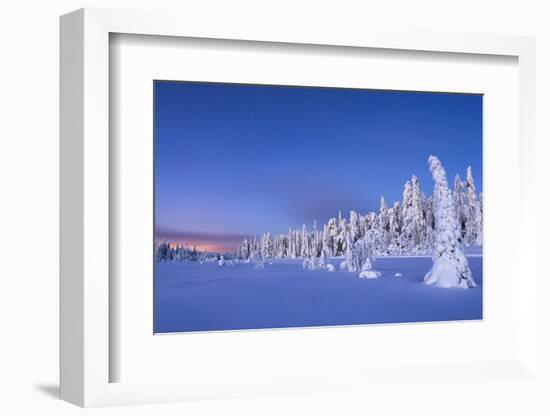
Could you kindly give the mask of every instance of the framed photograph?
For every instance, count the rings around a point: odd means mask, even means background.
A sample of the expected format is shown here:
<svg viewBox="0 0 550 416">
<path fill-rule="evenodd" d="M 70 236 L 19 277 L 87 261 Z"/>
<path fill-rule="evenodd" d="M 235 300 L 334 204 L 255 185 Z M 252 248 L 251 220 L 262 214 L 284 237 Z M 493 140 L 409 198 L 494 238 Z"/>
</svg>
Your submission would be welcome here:
<svg viewBox="0 0 550 416">
<path fill-rule="evenodd" d="M 167 333 L 482 319 L 483 237 L 482 148 L 482 95 L 336 88 L 163 81 L 154 82 L 155 112 L 155 193 L 154 333 Z M 458 171 L 447 179 L 448 168 Z M 465 292 L 438 288 L 472 289 Z"/>
<path fill-rule="evenodd" d="M 534 161 L 534 40 L 526 37 L 439 33 L 334 32 L 314 25 L 306 32 L 297 27 L 282 28 L 243 18 L 242 22 L 205 25 L 189 17 L 155 13 L 86 9 L 61 17 L 61 397 L 83 407 L 214 398 L 378 388 L 390 381 L 401 384 L 460 380 L 471 382 L 533 379 L 536 368 L 536 272 L 533 267 L 535 218 L 527 214 Z"/>
</svg>

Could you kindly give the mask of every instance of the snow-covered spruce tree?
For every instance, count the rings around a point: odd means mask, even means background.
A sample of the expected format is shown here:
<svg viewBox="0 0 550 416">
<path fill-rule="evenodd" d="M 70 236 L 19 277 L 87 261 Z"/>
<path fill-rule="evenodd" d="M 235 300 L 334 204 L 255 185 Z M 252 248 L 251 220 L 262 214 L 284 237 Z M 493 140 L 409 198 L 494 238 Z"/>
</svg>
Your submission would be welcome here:
<svg viewBox="0 0 550 416">
<path fill-rule="evenodd" d="M 170 259 L 170 243 L 166 240 L 162 240 L 164 241 L 160 241 L 157 245 L 156 252 L 156 256 L 155 256 L 157 261 L 162 261 L 162 262 L 171 260 Z"/>
<path fill-rule="evenodd" d="M 303 259 L 309 257 L 309 245 L 307 229 L 305 224 L 304 223 L 302 229 L 301 234 L 301 238 L 300 236 L 301 242 L 300 255 Z"/>
<path fill-rule="evenodd" d="M 433 207 L 433 197 L 431 196 L 425 200 L 425 208 L 424 206 L 425 220 L 426 232 L 424 246 L 426 251 L 432 250 L 435 240 L 435 221 Z"/>
<path fill-rule="evenodd" d="M 379 229 L 372 229 L 367 231 L 366 235 L 356 243 L 356 248 L 361 265 L 361 272 L 359 275 L 360 278 L 366 278 L 368 279 L 377 278 L 381 276 L 380 272 L 373 270 L 373 266 L 376 259 L 376 241 L 380 239 L 375 233 L 381 233 Z"/>
<path fill-rule="evenodd" d="M 348 227 L 346 219 L 342 217 L 341 211 L 339 211 L 338 218 L 338 227 L 337 236 L 335 242 L 335 251 L 334 255 L 339 256 L 343 254 L 345 250 L 346 240 L 346 236 L 348 232 Z"/>
<path fill-rule="evenodd" d="M 255 247 L 252 249 L 250 257 L 250 261 L 254 263 L 254 267 L 259 269 L 263 269 L 264 267 L 264 260 L 260 250 L 258 246 L 256 244 Z"/>
<path fill-rule="evenodd" d="M 249 259 L 250 255 L 250 244 L 247 238 L 245 238 L 241 244 L 239 248 L 238 255 L 239 258 L 245 260 Z"/>
<path fill-rule="evenodd" d="M 478 227 L 476 244 L 478 245 L 482 245 L 483 243 L 483 193 L 479 193 L 478 207 L 479 206 L 478 212 L 477 227 Z"/>
<path fill-rule="evenodd" d="M 386 204 L 384 197 L 382 196 L 380 200 L 380 207 L 378 219 L 379 230 L 380 232 L 379 239 L 379 243 L 380 247 L 379 249 L 380 253 L 389 254 L 390 236 L 390 224 L 389 211 Z"/>
<path fill-rule="evenodd" d="M 311 242 L 311 254 L 313 257 L 317 257 L 320 255 L 319 250 L 319 243 L 320 241 L 318 232 L 317 228 L 317 224 L 316 220 L 314 220 L 313 227 Z"/>
<path fill-rule="evenodd" d="M 465 234 L 466 212 L 465 196 L 464 193 L 464 185 L 459 176 L 458 173 L 455 177 L 453 197 L 455 205 L 455 213 L 461 232 L 463 241 Z"/>
<path fill-rule="evenodd" d="M 301 256 L 301 249 L 302 245 L 301 236 L 301 231 L 297 229 L 298 230 L 294 230 L 295 239 L 296 243 L 295 248 L 295 257 L 300 258 Z"/>
<path fill-rule="evenodd" d="M 424 214 L 422 210 L 422 195 L 420 189 L 420 185 L 417 177 L 413 174 L 411 182 L 406 182 L 403 194 L 403 215 L 402 236 L 401 240 L 405 248 L 408 253 L 416 253 L 422 250 L 422 247 L 425 240 L 425 229 Z"/>
<path fill-rule="evenodd" d="M 172 249 L 172 260 L 175 261 L 182 261 L 184 256 L 183 255 L 183 246 L 182 248 L 179 244 L 175 244 L 177 245 L 173 248 Z"/>
<path fill-rule="evenodd" d="M 411 245 L 412 245 L 411 240 L 412 214 L 412 188 L 410 182 L 406 181 L 403 192 L 402 209 L 402 219 L 401 234 L 400 238 L 402 250 L 409 252 Z"/>
<path fill-rule="evenodd" d="M 359 262 L 357 258 L 357 253 L 354 249 L 355 245 L 350 234 L 347 234 L 347 242 L 346 246 L 345 259 L 340 264 L 340 269 L 352 272 L 356 272 L 358 269 L 358 264 Z"/>
<path fill-rule="evenodd" d="M 375 278 L 380 276 L 379 272 L 372 270 L 372 266 L 375 260 L 375 235 L 377 231 L 374 229 L 369 229 L 365 235 L 354 243 L 352 241 L 350 234 L 347 235 L 347 242 L 345 256 L 345 260 L 342 261 L 339 269 L 351 272 L 360 272 L 359 277 L 364 278 Z"/>
<path fill-rule="evenodd" d="M 358 214 L 354 211 L 352 210 L 350 213 L 349 227 L 350 229 L 349 233 L 351 237 L 352 242 L 353 242 L 357 241 L 360 237 L 360 218 Z"/>
<path fill-rule="evenodd" d="M 285 234 L 281 234 L 281 250 L 280 248 L 281 258 L 289 257 L 288 256 L 289 251 L 288 240 L 288 236 Z"/>
<path fill-rule="evenodd" d="M 287 257 L 292 258 L 296 258 L 296 247 L 295 234 L 293 230 L 289 227 L 288 240 L 288 253 Z"/>
<path fill-rule="evenodd" d="M 476 286 L 466 258 L 461 250 L 459 240 L 461 235 L 455 213 L 454 201 L 448 185 L 445 171 L 437 156 L 430 156 L 428 160 L 429 167 L 434 181 L 433 201 L 435 225 L 435 243 L 432 257 L 433 265 L 430 271 L 426 274 L 424 279 L 425 283 L 448 288 L 452 287 L 471 288 Z"/>
<path fill-rule="evenodd" d="M 374 212 L 369 212 L 369 213 L 365 215 L 366 219 L 366 228 L 364 236 L 368 230 L 376 226 L 378 222 L 378 215 Z"/>
<path fill-rule="evenodd" d="M 359 234 L 359 238 L 363 237 L 365 235 L 368 228 L 367 219 L 367 215 L 360 215 L 359 220 L 359 229 L 360 233 Z"/>
<path fill-rule="evenodd" d="M 286 238 L 285 235 L 280 234 L 275 237 L 274 244 L 274 254 L 273 254 L 275 258 L 283 258 L 285 254 L 285 242 Z"/>
<path fill-rule="evenodd" d="M 400 242 L 401 230 L 401 208 L 400 204 L 397 200 L 393 206 L 390 210 L 389 216 L 390 236 L 389 251 L 393 254 L 401 254 L 401 246 Z"/>
<path fill-rule="evenodd" d="M 413 190 L 412 195 L 413 199 L 412 203 L 413 215 L 413 231 L 412 233 L 414 246 L 414 250 L 417 252 L 422 249 L 423 244 L 425 240 L 425 221 L 423 209 L 423 195 L 420 189 L 420 183 L 417 177 L 414 174 L 412 177 L 412 184 Z"/>
<path fill-rule="evenodd" d="M 313 270 L 326 269 L 329 271 L 334 271 L 334 266 L 329 263 L 329 259 L 328 254 L 326 249 L 321 251 L 320 255 L 317 257 L 312 254 L 305 258 L 303 262 L 303 268 Z"/>
<path fill-rule="evenodd" d="M 322 234 L 322 239 L 321 237 L 322 243 L 322 250 L 326 250 L 330 251 L 330 246 L 329 248 L 330 242 L 330 238 L 329 234 L 328 225 L 326 224 L 324 224 Z"/>
<path fill-rule="evenodd" d="M 410 180 L 405 183 L 403 194 L 402 219 L 400 241 L 400 247 L 403 252 L 408 253 L 416 253 L 425 250 L 426 235 L 425 212 L 424 210 L 425 206 L 424 202 L 425 198 L 420 189 L 420 184 L 417 177 L 414 174 Z"/>
<path fill-rule="evenodd" d="M 173 250 L 172 260 L 175 261 L 181 261 L 185 259 L 186 255 L 186 254 L 182 245 L 176 244 L 175 248 L 171 249 Z"/>
<path fill-rule="evenodd" d="M 380 220 L 380 216 L 370 212 L 369 217 L 369 228 L 366 233 L 362 238 L 363 240 L 368 236 L 371 241 L 373 245 L 373 250 L 379 253 L 385 253 L 387 250 L 387 244 L 384 231 Z"/>
<path fill-rule="evenodd" d="M 338 227 L 336 218 L 330 218 L 327 224 L 327 237 L 326 246 L 331 257 L 335 255 L 336 251 L 336 240 L 338 236 Z"/>
<path fill-rule="evenodd" d="M 321 230 L 317 230 L 317 255 L 318 257 L 323 249 L 323 231 Z"/>
<path fill-rule="evenodd" d="M 479 204 L 477 199 L 476 190 L 470 165 L 467 169 L 467 174 L 465 190 L 466 198 L 466 212 L 465 235 L 464 239 L 467 246 L 481 244 L 481 222 L 481 214 Z"/>
<path fill-rule="evenodd" d="M 260 251 L 263 258 L 271 258 L 273 253 L 273 240 L 271 234 L 272 233 L 265 233 L 262 237 L 261 243 L 261 247 Z"/>
<path fill-rule="evenodd" d="M 253 240 L 249 242 L 249 256 L 248 258 L 251 262 L 253 259 L 254 255 L 255 255 L 260 252 L 260 247 L 259 240 L 254 236 Z"/>
<path fill-rule="evenodd" d="M 293 231 L 295 243 L 295 252 L 294 257 L 296 258 L 300 258 L 301 252 L 301 233 L 299 230 L 295 230 Z"/>
</svg>

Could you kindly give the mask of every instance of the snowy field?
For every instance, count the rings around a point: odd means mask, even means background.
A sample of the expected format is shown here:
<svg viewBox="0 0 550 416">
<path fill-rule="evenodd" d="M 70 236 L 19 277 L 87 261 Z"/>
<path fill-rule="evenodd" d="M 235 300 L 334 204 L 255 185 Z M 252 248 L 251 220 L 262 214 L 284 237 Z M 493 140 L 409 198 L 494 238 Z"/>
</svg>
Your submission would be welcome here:
<svg viewBox="0 0 550 416">
<path fill-rule="evenodd" d="M 477 287 L 470 289 L 445 289 L 423 284 L 424 275 L 432 266 L 432 257 L 379 257 L 373 267 L 383 275 L 377 279 L 360 279 L 356 273 L 342 271 L 306 270 L 302 268 L 302 260 L 287 259 L 266 261 L 264 269 L 255 269 L 253 264 L 239 264 L 219 267 L 216 263 L 203 264 L 188 261 L 155 263 L 155 333 L 322 326 L 482 319 L 482 255 L 473 251 L 467 256 Z M 338 267 L 340 260 L 334 259 L 331 263 Z"/>
</svg>

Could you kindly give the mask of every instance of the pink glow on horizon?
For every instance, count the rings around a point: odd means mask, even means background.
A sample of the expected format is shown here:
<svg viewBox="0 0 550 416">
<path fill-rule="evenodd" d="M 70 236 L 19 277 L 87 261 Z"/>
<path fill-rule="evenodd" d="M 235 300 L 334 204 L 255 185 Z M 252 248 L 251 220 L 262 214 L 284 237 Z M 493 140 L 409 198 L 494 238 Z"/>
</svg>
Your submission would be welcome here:
<svg viewBox="0 0 550 416">
<path fill-rule="evenodd" d="M 155 240 L 159 242 L 164 240 L 169 242 L 172 248 L 178 245 L 188 248 L 196 247 L 199 251 L 206 251 L 219 253 L 235 251 L 244 239 L 251 237 L 243 234 L 217 233 L 209 233 L 193 231 L 188 231 L 157 229 L 155 233 Z"/>
<path fill-rule="evenodd" d="M 169 240 L 171 248 L 176 248 L 178 245 L 181 246 L 192 249 L 194 246 L 199 251 L 205 251 L 209 252 L 222 253 L 226 252 L 235 251 L 236 247 L 232 245 L 231 246 L 227 245 L 227 246 L 213 244 L 197 243 L 189 241 L 181 240 L 179 241 Z"/>
</svg>

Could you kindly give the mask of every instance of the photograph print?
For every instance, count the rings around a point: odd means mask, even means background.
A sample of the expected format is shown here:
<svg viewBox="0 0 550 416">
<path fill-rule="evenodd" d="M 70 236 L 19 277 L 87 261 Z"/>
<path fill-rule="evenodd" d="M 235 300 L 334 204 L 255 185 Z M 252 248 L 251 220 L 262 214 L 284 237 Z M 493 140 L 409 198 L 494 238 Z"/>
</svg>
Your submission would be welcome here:
<svg viewBox="0 0 550 416">
<path fill-rule="evenodd" d="M 483 319 L 483 228 L 482 135 L 483 95 L 475 94 L 195 82 L 154 81 L 154 103 L 154 333 L 167 333 L 477 320 Z"/>
</svg>

